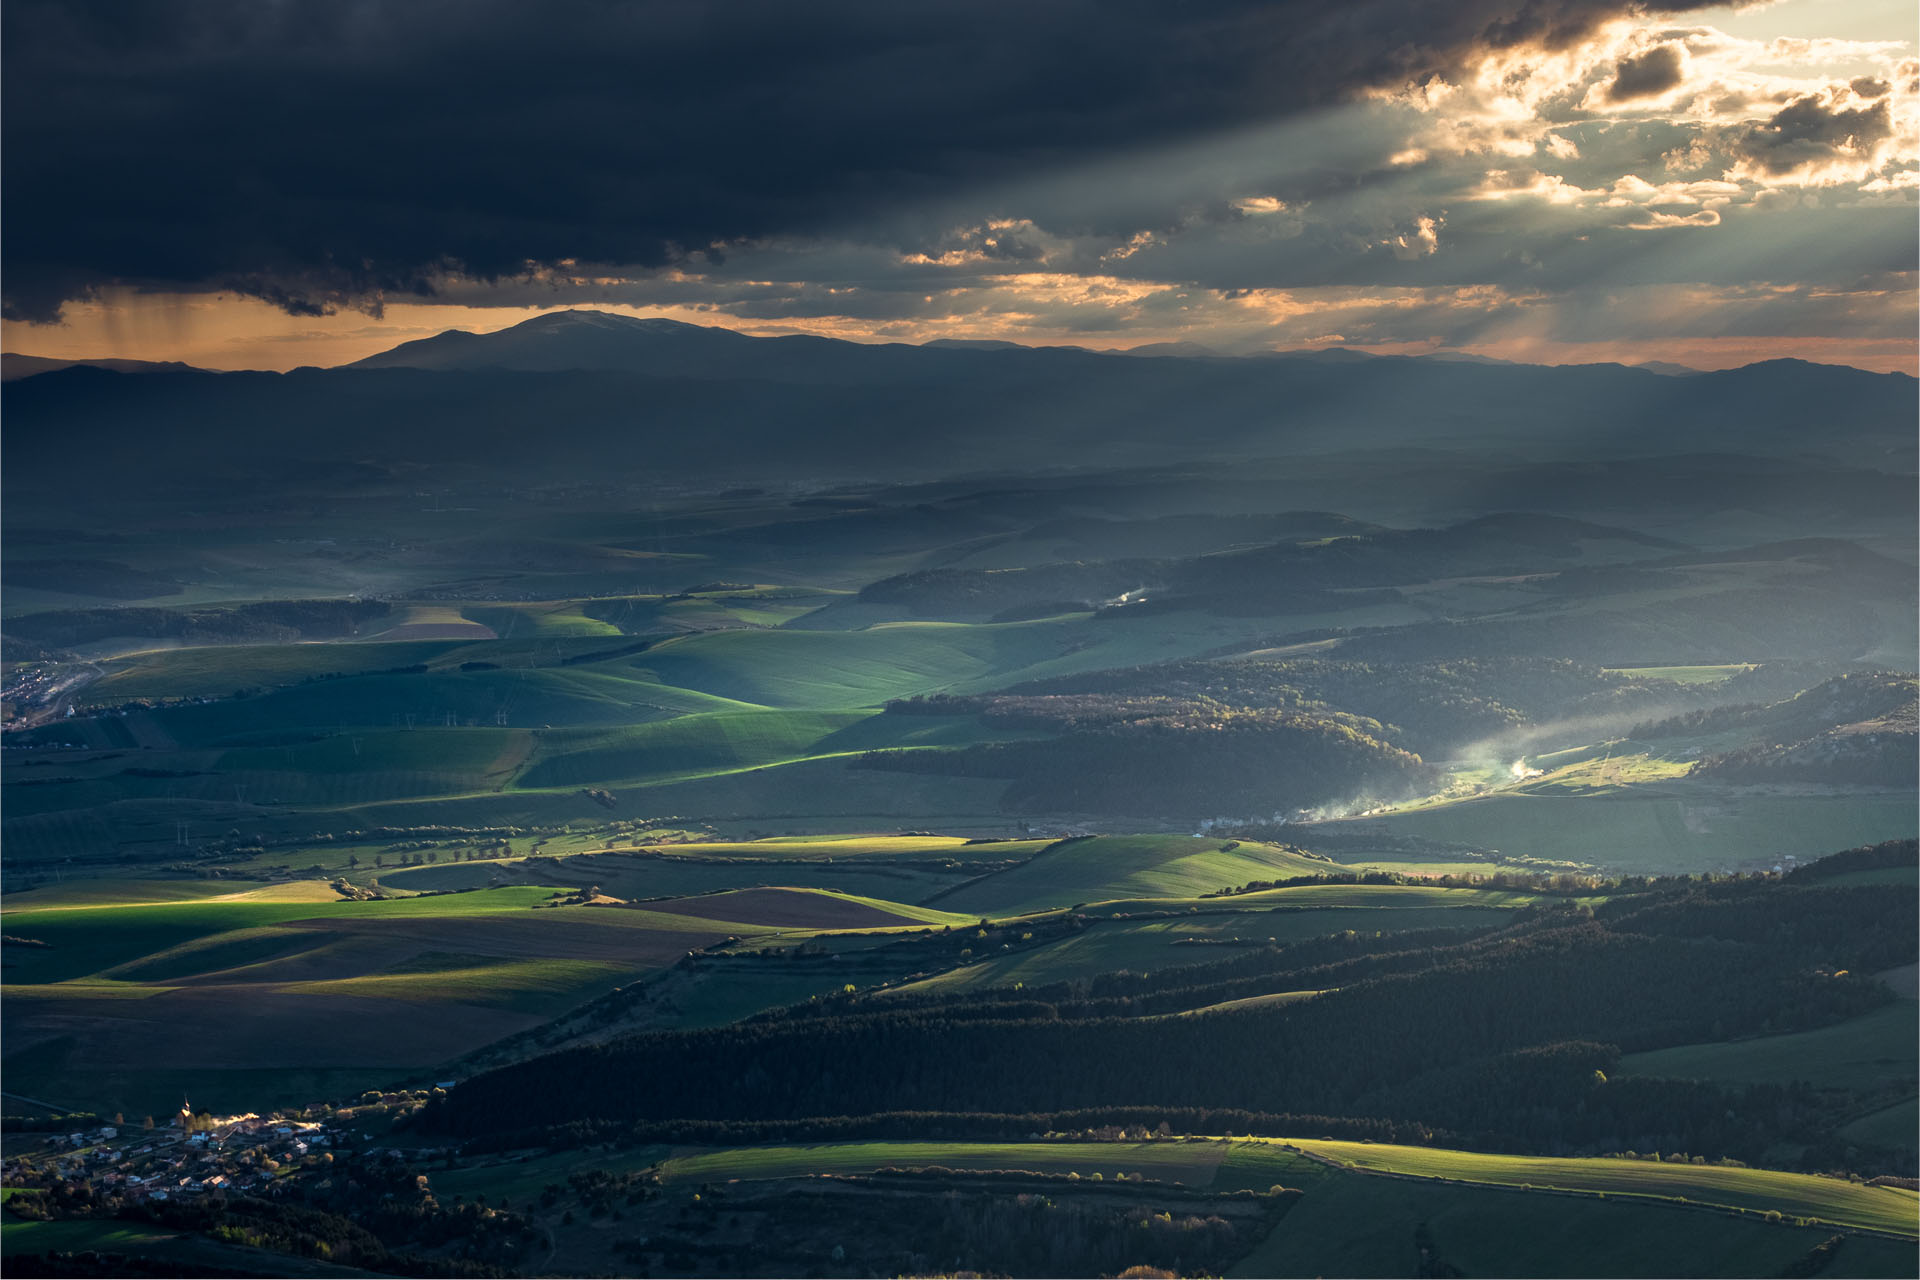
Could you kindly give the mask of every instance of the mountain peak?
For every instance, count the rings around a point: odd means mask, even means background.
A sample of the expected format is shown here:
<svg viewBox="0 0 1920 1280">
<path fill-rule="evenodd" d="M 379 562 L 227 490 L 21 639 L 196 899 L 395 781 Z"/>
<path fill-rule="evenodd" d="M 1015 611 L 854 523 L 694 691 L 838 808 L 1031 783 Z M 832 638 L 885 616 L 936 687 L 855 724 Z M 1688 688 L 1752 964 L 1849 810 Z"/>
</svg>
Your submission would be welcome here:
<svg viewBox="0 0 1920 1280">
<path fill-rule="evenodd" d="M 590 309 L 571 309 L 537 315 L 507 329 L 495 332 L 509 333 L 517 331 L 551 334 L 561 334 L 586 331 L 639 334 L 643 333 L 666 334 L 714 331 L 707 327 L 660 317 L 637 317 Z"/>
<path fill-rule="evenodd" d="M 454 330 L 400 345 L 347 366 L 355 369 L 410 368 L 437 370 L 505 370 L 531 372 L 610 370 L 663 374 L 674 374 L 694 352 L 710 352 L 730 358 L 738 345 L 751 340 L 728 329 L 695 325 L 659 317 L 634 317 L 586 308 L 543 313 L 504 329 L 482 333 Z"/>
</svg>

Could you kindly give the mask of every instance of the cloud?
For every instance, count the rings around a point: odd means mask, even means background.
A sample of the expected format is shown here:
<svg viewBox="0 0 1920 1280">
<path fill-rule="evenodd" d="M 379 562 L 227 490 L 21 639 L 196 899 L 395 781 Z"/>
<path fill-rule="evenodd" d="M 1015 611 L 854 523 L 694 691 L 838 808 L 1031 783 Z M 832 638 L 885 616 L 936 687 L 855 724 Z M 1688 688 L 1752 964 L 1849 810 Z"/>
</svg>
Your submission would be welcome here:
<svg viewBox="0 0 1920 1280">
<path fill-rule="evenodd" d="M 1607 96 L 1613 103 L 1664 95 L 1677 87 L 1685 80 L 1686 56 L 1683 47 L 1677 44 L 1660 44 L 1640 55 L 1623 58 L 1617 63 L 1615 75 L 1607 90 Z"/>
<path fill-rule="evenodd" d="M 1384 242 L 1395 258 L 1404 261 L 1412 261 L 1439 252 L 1438 228 L 1441 220 L 1423 214 L 1416 219 L 1413 231 L 1399 233 Z"/>
<path fill-rule="evenodd" d="M 1873 167 L 1879 146 L 1894 135 L 1887 100 L 1881 96 L 1865 107 L 1842 106 L 1827 95 L 1812 94 L 1794 99 L 1764 122 L 1741 129 L 1730 139 L 1730 150 L 1759 173 L 1772 177 L 1789 176 L 1816 177 L 1838 169 L 1865 177 L 1859 170 Z"/>
<path fill-rule="evenodd" d="M 0 12 L 0 155 L 6 316 L 48 322 L 66 302 L 118 282 L 159 289 L 227 288 L 305 314 L 434 294 L 450 276 L 505 281 L 571 260 L 646 271 L 718 257 L 779 236 L 831 236 L 980 189 L 1257 125 L 1344 100 L 1359 90 L 1449 74 L 1494 50 L 1569 49 L 1621 14 L 1706 8 L 1710 0 L 1354 0 L 1200 0 L 1175 7 L 1008 0 L 739 0 L 723 8 L 696 0 L 610 5 L 576 0 L 157 0 L 135 6 L 80 0 L 10 0 Z M 1153 225 L 1110 228 L 1121 242 Z"/>
</svg>

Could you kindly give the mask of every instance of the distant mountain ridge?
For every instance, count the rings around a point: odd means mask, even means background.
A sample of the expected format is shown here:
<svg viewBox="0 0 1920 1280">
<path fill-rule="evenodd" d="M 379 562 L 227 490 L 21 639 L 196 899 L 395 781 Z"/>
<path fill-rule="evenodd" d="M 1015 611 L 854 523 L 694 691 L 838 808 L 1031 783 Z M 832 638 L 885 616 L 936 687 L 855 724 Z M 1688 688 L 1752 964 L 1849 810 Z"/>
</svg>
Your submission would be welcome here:
<svg viewBox="0 0 1920 1280">
<path fill-rule="evenodd" d="M 1270 350 L 1238 355 L 1196 342 L 1157 342 L 1124 349 L 1102 350 L 1072 345 L 1034 346 L 1005 340 L 940 338 L 921 343 L 865 343 L 805 334 L 763 336 L 658 317 L 635 317 L 587 308 L 541 314 L 508 328 L 486 332 L 455 330 L 408 342 L 339 367 L 350 369 L 512 370 L 531 372 L 602 371 L 679 375 L 697 372 L 710 362 L 749 358 L 780 367 L 785 357 L 862 359 L 852 352 L 927 352 L 1072 353 L 1077 355 L 1206 360 L 1300 360 L 1333 363 L 1356 363 L 1378 360 L 1453 363 L 1513 368 L 1619 368 L 1667 376 L 1696 376 L 1705 371 L 1666 361 L 1557 366 L 1533 365 L 1466 352 L 1441 351 L 1420 355 L 1386 355 L 1340 346 Z M 1853 369 L 1843 365 L 1822 365 L 1826 368 Z"/>
<path fill-rule="evenodd" d="M 1649 360 L 1632 364 L 1534 365 L 1461 351 L 1439 351 L 1418 355 L 1385 355 L 1345 346 L 1292 348 L 1236 354 L 1192 341 L 1157 342 L 1108 350 L 1066 344 L 1037 346 L 997 339 L 934 338 L 923 343 L 866 343 L 806 334 L 764 336 L 659 317 L 637 317 L 585 308 L 543 313 L 503 329 L 481 332 L 452 329 L 340 365 L 336 369 L 414 369 L 440 371 L 619 372 L 658 376 L 714 376 L 749 360 L 758 375 L 838 382 L 854 376 L 889 378 L 902 370 L 916 372 L 926 366 L 912 355 L 1006 353 L 1217 361 L 1302 361 L 1340 365 L 1380 361 L 1463 364 L 1510 368 L 1610 368 L 1674 377 L 1694 377 L 1710 372 L 1667 361 Z M 10 353 L 0 357 L 0 380 L 11 381 L 77 366 L 124 372 L 214 372 L 177 361 L 147 361 L 108 357 L 69 360 Z M 1758 362 L 1743 369 L 1786 363 L 1887 377 L 1907 377 L 1789 359 Z M 888 359 L 875 358 L 874 352 L 892 353 Z"/>
<path fill-rule="evenodd" d="M 176 361 L 147 361 L 107 357 L 72 360 L 13 353 L 0 354 L 0 381 L 11 381 L 75 367 L 86 367 L 104 369 L 119 373 L 176 373 L 183 372 L 202 373 L 210 371 Z"/>
<path fill-rule="evenodd" d="M 676 483 L 897 481 L 1160 465 L 1188 461 L 1438 450 L 1533 462 L 1686 455 L 1792 458 L 1814 455 L 1885 473 L 1910 475 L 1916 463 L 1914 378 L 1785 359 L 1682 378 L 1613 364 L 1556 367 L 1365 354 L 1338 349 L 1243 358 L 1121 355 L 1074 348 L 865 344 L 807 335 L 760 337 L 679 322 L 575 311 L 548 314 L 491 334 L 442 333 L 338 369 L 130 376 L 103 368 L 70 367 L 5 383 L 3 403 L 9 486 L 42 484 L 71 460 L 71 441 L 85 438 L 95 455 L 89 479 L 105 493 L 165 484 L 223 492 L 262 477 L 336 477 L 342 485 L 377 483 L 419 468 L 452 466 L 511 485 L 674 476 Z"/>
</svg>

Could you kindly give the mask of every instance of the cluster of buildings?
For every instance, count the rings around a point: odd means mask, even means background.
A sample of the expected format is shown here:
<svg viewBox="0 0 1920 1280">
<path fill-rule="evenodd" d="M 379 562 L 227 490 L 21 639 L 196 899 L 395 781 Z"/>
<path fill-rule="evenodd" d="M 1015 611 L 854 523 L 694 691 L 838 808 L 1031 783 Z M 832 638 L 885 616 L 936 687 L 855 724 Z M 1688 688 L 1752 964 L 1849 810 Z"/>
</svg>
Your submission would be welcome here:
<svg viewBox="0 0 1920 1280">
<path fill-rule="evenodd" d="M 253 1114 L 225 1117 L 196 1115 L 184 1104 L 169 1127 L 130 1131 L 114 1124 L 54 1137 L 39 1149 L 0 1163 L 0 1182 L 21 1186 L 43 1185 L 51 1181 L 84 1184 L 103 1194 L 139 1203 L 230 1191 L 260 1194 L 283 1170 L 301 1168 L 311 1157 L 328 1155 L 337 1137 L 320 1123 L 260 1118 Z"/>
</svg>

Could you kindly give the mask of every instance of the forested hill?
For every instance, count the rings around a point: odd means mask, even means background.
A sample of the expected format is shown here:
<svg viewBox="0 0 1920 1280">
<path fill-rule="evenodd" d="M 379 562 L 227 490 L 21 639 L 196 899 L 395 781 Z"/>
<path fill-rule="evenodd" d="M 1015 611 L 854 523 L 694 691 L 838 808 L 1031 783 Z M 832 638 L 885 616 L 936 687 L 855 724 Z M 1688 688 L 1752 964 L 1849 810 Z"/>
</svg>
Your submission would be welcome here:
<svg viewBox="0 0 1920 1280">
<path fill-rule="evenodd" d="M 1687 701 L 1756 702 L 1780 685 L 1773 672 L 1758 668 L 1731 679 L 1724 688 L 1684 688 L 1664 679 L 1637 677 L 1563 659 L 1528 657 L 1411 662 L 1366 662 L 1320 657 L 1249 657 L 1231 661 L 1183 661 L 1101 671 L 1017 684 L 998 694 L 974 698 L 934 697 L 890 703 L 889 710 L 900 714 L 981 714 L 1010 723 L 1093 719 L 1157 699 L 1181 705 L 1295 709 L 1324 707 L 1376 721 L 1386 741 L 1424 755 L 1441 754 L 1518 727 L 1561 719 L 1630 715 Z"/>
</svg>

